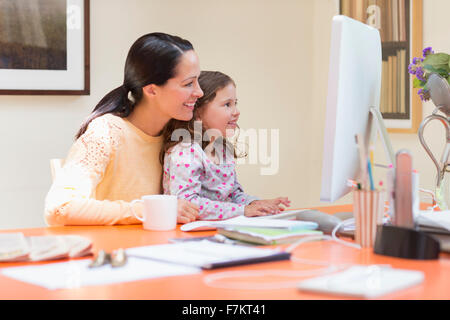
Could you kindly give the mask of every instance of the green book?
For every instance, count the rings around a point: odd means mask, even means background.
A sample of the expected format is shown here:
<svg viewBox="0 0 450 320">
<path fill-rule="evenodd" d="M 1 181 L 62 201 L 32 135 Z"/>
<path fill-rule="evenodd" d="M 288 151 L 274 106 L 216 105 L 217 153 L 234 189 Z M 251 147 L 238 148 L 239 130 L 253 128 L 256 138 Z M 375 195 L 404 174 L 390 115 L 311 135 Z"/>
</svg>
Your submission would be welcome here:
<svg viewBox="0 0 450 320">
<path fill-rule="evenodd" d="M 323 235 L 322 231 L 303 229 L 292 230 L 269 228 L 238 227 L 240 228 L 219 228 L 218 233 L 231 239 L 257 244 L 268 245 L 274 245 L 292 243 L 306 236 Z"/>
</svg>

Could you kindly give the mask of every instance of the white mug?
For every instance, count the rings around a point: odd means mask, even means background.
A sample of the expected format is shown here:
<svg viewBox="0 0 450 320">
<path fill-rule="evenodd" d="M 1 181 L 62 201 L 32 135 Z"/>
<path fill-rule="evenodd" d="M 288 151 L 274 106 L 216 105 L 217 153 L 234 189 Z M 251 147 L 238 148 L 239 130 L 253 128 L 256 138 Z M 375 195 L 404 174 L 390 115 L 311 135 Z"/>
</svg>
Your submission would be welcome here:
<svg viewBox="0 0 450 320">
<path fill-rule="evenodd" d="M 142 198 L 131 201 L 131 208 L 134 215 L 137 219 L 143 222 L 143 228 L 147 230 L 166 231 L 175 229 L 177 222 L 177 207 L 178 201 L 176 195 L 148 195 L 140 197 Z M 143 204 L 142 218 L 138 216 L 133 208 L 133 205 L 138 202 L 142 202 Z"/>
</svg>

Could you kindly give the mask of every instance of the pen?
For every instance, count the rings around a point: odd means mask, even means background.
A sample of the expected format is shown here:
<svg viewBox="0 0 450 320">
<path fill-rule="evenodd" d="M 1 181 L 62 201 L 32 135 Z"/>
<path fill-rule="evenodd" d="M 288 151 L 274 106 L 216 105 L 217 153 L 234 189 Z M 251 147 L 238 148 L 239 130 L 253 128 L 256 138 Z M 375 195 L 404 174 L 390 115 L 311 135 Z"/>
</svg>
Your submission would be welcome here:
<svg viewBox="0 0 450 320">
<path fill-rule="evenodd" d="M 356 134 L 355 136 L 355 140 L 357 144 L 358 150 L 359 148 L 360 168 L 361 171 L 362 189 L 366 190 L 367 186 L 367 166 L 366 162 L 367 160 L 367 156 L 366 151 L 364 147 L 364 143 L 361 134 Z"/>
<path fill-rule="evenodd" d="M 368 172 L 370 184 L 370 188 L 373 192 L 375 190 L 374 185 L 373 177 L 372 172 L 372 166 L 370 160 L 368 160 Z"/>
<path fill-rule="evenodd" d="M 372 144 L 369 149 L 369 152 L 370 162 L 372 166 L 373 169 L 374 159 L 374 152 L 373 150 L 374 148 Z"/>
<path fill-rule="evenodd" d="M 269 254 L 269 255 L 258 257 L 248 257 L 237 259 L 213 262 L 214 263 L 206 263 L 200 266 L 203 269 L 213 269 L 218 268 L 235 266 L 254 263 L 266 262 L 273 261 L 286 260 L 290 259 L 291 254 L 287 252 L 283 251 L 278 252 Z"/>
</svg>

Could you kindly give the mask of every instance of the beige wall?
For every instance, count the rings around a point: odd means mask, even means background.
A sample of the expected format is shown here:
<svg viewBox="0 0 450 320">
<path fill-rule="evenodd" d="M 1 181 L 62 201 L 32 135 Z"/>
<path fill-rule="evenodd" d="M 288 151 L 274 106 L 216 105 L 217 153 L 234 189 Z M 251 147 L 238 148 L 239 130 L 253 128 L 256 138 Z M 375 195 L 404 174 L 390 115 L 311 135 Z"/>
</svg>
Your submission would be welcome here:
<svg viewBox="0 0 450 320">
<path fill-rule="evenodd" d="M 295 207 L 319 205 L 322 147 L 328 65 L 330 19 L 337 11 L 336 0 L 301 0 L 263 1 L 253 0 L 237 1 L 196 0 L 188 2 L 179 0 L 96 0 L 91 2 L 91 95 L 76 97 L 52 96 L 0 96 L 0 148 L 2 152 L 0 159 L 0 229 L 44 226 L 43 216 L 44 198 L 50 184 L 49 158 L 64 157 L 73 141 L 73 137 L 80 124 L 104 94 L 121 84 L 124 61 L 129 47 L 137 37 L 147 32 L 160 31 L 176 34 L 192 41 L 199 55 L 202 69 L 220 70 L 232 76 L 237 83 L 241 117 L 240 126 L 244 129 L 279 129 L 280 143 L 280 159 L 278 175 L 266 176 L 260 174 L 261 165 L 242 164 L 238 170 L 240 180 L 247 192 L 264 197 L 289 196 Z M 450 52 L 445 23 L 445 12 L 450 11 L 450 3 L 446 0 L 424 0 L 424 43 L 442 51 Z M 413 152 L 416 166 L 422 174 L 424 185 L 430 188 L 434 175 L 431 161 L 426 159 L 415 135 L 391 135 L 394 148 L 406 147 Z M 431 128 L 431 135 L 439 136 L 439 128 Z M 429 114 L 432 106 L 425 104 L 424 113 Z M 431 5 L 442 9 L 431 11 Z M 382 155 L 379 145 L 376 152 Z"/>
</svg>

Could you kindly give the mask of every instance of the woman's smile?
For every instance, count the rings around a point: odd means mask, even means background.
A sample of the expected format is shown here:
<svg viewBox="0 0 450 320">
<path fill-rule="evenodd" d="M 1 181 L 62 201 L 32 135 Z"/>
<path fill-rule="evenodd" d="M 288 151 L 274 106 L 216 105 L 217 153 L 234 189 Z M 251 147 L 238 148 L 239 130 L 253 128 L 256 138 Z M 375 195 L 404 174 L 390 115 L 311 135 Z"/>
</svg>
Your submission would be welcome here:
<svg viewBox="0 0 450 320">
<path fill-rule="evenodd" d="M 190 102 L 182 104 L 184 105 L 184 106 L 193 111 L 194 109 L 194 108 L 196 101 L 192 102 Z"/>
</svg>

